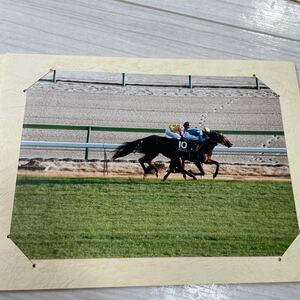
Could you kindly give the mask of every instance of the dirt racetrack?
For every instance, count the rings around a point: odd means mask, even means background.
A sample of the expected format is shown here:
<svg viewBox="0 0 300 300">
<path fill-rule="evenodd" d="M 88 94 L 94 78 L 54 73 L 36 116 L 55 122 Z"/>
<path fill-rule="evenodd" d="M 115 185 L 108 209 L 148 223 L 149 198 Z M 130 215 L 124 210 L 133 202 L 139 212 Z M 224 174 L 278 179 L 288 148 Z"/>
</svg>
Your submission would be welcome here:
<svg viewBox="0 0 300 300">
<path fill-rule="evenodd" d="M 99 160 L 87 161 L 82 160 L 60 159 L 25 159 L 19 161 L 19 166 L 18 175 L 33 176 L 72 177 L 100 177 L 104 176 L 115 177 L 143 177 L 143 171 L 138 162 L 108 162 L 107 167 L 107 172 L 105 172 L 104 162 Z M 257 180 L 290 180 L 290 173 L 287 165 L 261 165 L 229 164 L 220 164 L 219 174 L 217 178 L 222 179 Z M 159 169 L 159 178 L 162 178 L 168 168 L 168 164 L 164 162 L 156 162 Z M 211 179 L 216 166 L 204 165 L 204 170 L 207 174 L 202 178 Z M 197 171 L 196 167 L 192 164 L 188 163 L 185 168 Z M 171 174 L 168 178 L 182 178 L 182 174 Z M 150 174 L 146 176 L 150 178 L 155 178 L 155 175 Z"/>
</svg>

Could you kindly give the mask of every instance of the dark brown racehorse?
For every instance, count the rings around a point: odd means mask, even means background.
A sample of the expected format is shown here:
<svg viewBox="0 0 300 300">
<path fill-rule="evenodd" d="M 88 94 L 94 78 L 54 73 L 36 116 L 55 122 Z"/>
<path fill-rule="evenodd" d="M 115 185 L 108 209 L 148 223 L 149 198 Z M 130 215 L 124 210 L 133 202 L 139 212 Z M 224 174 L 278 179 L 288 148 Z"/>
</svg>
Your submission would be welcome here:
<svg viewBox="0 0 300 300">
<path fill-rule="evenodd" d="M 155 135 L 127 143 L 119 147 L 113 158 L 114 159 L 125 156 L 131 153 L 137 152 L 145 154 L 139 161 L 144 171 L 144 176 L 148 173 L 144 163 L 147 163 L 155 170 L 157 178 L 158 176 L 158 170 L 152 162 L 153 159 L 161 153 L 162 154 L 170 159 L 171 161 L 169 169 L 163 180 L 166 180 L 170 173 L 176 171 L 174 170 L 181 172 L 186 179 L 186 174 L 194 179 L 196 179 L 195 175 L 204 175 L 204 171 L 202 167 L 201 163 L 214 164 L 217 166 L 214 174 L 214 178 L 217 176 L 219 168 L 219 163 L 211 159 L 213 149 L 218 144 L 222 144 L 227 147 L 231 147 L 232 145 L 228 139 L 221 133 L 216 131 L 211 131 L 208 135 L 208 139 L 203 143 L 195 142 L 192 147 L 195 151 L 187 152 L 178 151 L 178 147 L 179 141 L 175 139 L 171 139 Z M 184 161 L 187 160 L 194 162 L 201 173 L 193 173 L 191 170 L 187 171 L 184 168 Z"/>
<path fill-rule="evenodd" d="M 195 141 L 193 147 L 194 151 L 188 153 L 184 152 L 181 153 L 182 165 L 184 169 L 186 159 L 195 163 L 200 172 L 195 174 L 192 170 L 187 170 L 194 175 L 199 175 L 204 176 L 205 174 L 204 169 L 203 171 L 202 163 L 207 164 L 212 164 L 216 165 L 216 169 L 213 175 L 215 179 L 218 174 L 220 164 L 216 161 L 211 159 L 213 153 L 213 149 L 214 149 L 216 145 L 221 144 L 229 148 L 233 145 L 221 132 L 215 131 L 211 131 L 210 133 L 206 133 L 207 139 L 202 143 Z M 170 173 L 175 169 L 169 168 L 169 170 L 163 179 L 166 180 Z M 186 178 L 185 174 L 182 175 Z"/>
<path fill-rule="evenodd" d="M 170 168 L 180 171 L 184 176 L 187 175 L 194 179 L 198 179 L 191 172 L 184 170 L 180 156 L 178 150 L 178 145 L 179 141 L 175 139 L 172 139 L 155 135 L 151 135 L 151 136 L 126 143 L 120 146 L 115 153 L 112 158 L 115 159 L 126 156 L 128 154 L 137 152 L 145 154 L 139 161 L 144 171 L 144 177 L 148 172 L 148 171 L 144 163 L 148 163 L 149 166 L 154 169 L 156 173 L 156 177 L 158 177 L 158 170 L 156 166 L 152 162 L 153 159 L 160 154 L 162 154 L 171 160 Z"/>
</svg>

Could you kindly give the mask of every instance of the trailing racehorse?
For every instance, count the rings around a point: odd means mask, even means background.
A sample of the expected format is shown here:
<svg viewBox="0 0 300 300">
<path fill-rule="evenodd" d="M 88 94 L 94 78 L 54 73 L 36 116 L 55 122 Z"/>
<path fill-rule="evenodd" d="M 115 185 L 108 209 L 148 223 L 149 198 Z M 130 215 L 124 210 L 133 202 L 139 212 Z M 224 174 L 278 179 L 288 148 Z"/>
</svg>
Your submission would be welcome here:
<svg viewBox="0 0 300 300">
<path fill-rule="evenodd" d="M 193 151 L 179 151 L 178 148 L 180 141 L 160 136 L 154 135 L 131 142 L 129 142 L 119 147 L 113 158 L 114 159 L 125 156 L 131 153 L 137 152 L 145 154 L 139 161 L 144 171 L 144 176 L 148 173 L 144 163 L 147 163 L 155 170 L 157 178 L 158 176 L 158 170 L 152 162 L 153 159 L 160 154 L 162 154 L 171 160 L 169 170 L 162 180 L 166 180 L 170 173 L 176 170 L 180 171 L 186 179 L 186 174 L 196 180 L 195 175 L 204 175 L 204 171 L 200 163 L 213 164 L 217 166 L 214 174 L 214 178 L 217 176 L 219 168 L 219 163 L 211 159 L 213 149 L 218 144 L 222 144 L 227 147 L 231 147 L 232 145 L 230 141 L 221 133 L 216 131 L 212 131 L 207 134 L 208 138 L 205 142 L 201 143 L 197 142 L 191 142 Z M 193 173 L 191 170 L 187 171 L 184 168 L 184 161 L 187 160 L 194 162 L 201 173 Z"/>
<path fill-rule="evenodd" d="M 150 167 L 154 169 L 156 173 L 156 177 L 158 177 L 158 170 L 152 162 L 153 159 L 160 154 L 162 154 L 171 160 L 170 168 L 174 169 L 177 168 L 184 176 L 187 175 L 195 179 L 196 178 L 191 172 L 184 170 L 178 149 L 178 140 L 159 136 L 155 135 L 151 135 L 151 136 L 126 143 L 120 146 L 117 151 L 112 158 L 115 159 L 126 156 L 128 154 L 137 152 L 145 154 L 139 161 L 144 171 L 144 176 L 148 173 L 144 163 L 148 163 Z"/>
</svg>

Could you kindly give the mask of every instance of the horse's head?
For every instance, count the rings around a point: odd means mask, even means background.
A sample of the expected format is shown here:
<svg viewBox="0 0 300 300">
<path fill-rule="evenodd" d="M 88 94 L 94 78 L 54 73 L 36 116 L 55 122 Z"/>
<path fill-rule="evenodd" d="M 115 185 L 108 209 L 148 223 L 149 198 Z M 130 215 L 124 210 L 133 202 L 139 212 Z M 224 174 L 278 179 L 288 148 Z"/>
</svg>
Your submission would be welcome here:
<svg viewBox="0 0 300 300">
<path fill-rule="evenodd" d="M 229 148 L 233 145 L 232 144 L 227 137 L 224 136 L 221 132 L 215 131 L 211 131 L 208 133 L 206 133 L 210 140 L 217 143 L 217 144 L 221 144 Z"/>
</svg>

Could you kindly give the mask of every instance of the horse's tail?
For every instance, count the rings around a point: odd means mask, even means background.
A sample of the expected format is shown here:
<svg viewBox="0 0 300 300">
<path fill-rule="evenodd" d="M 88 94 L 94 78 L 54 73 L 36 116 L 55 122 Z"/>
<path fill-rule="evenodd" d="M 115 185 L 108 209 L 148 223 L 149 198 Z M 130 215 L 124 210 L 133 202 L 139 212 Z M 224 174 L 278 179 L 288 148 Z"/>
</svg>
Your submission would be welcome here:
<svg viewBox="0 0 300 300">
<path fill-rule="evenodd" d="M 113 155 L 112 159 L 116 159 L 120 157 L 123 157 L 135 151 L 137 151 L 139 150 L 139 146 L 141 143 L 142 139 L 140 139 L 138 140 L 126 143 L 122 145 L 117 149 L 115 154 Z"/>
</svg>

